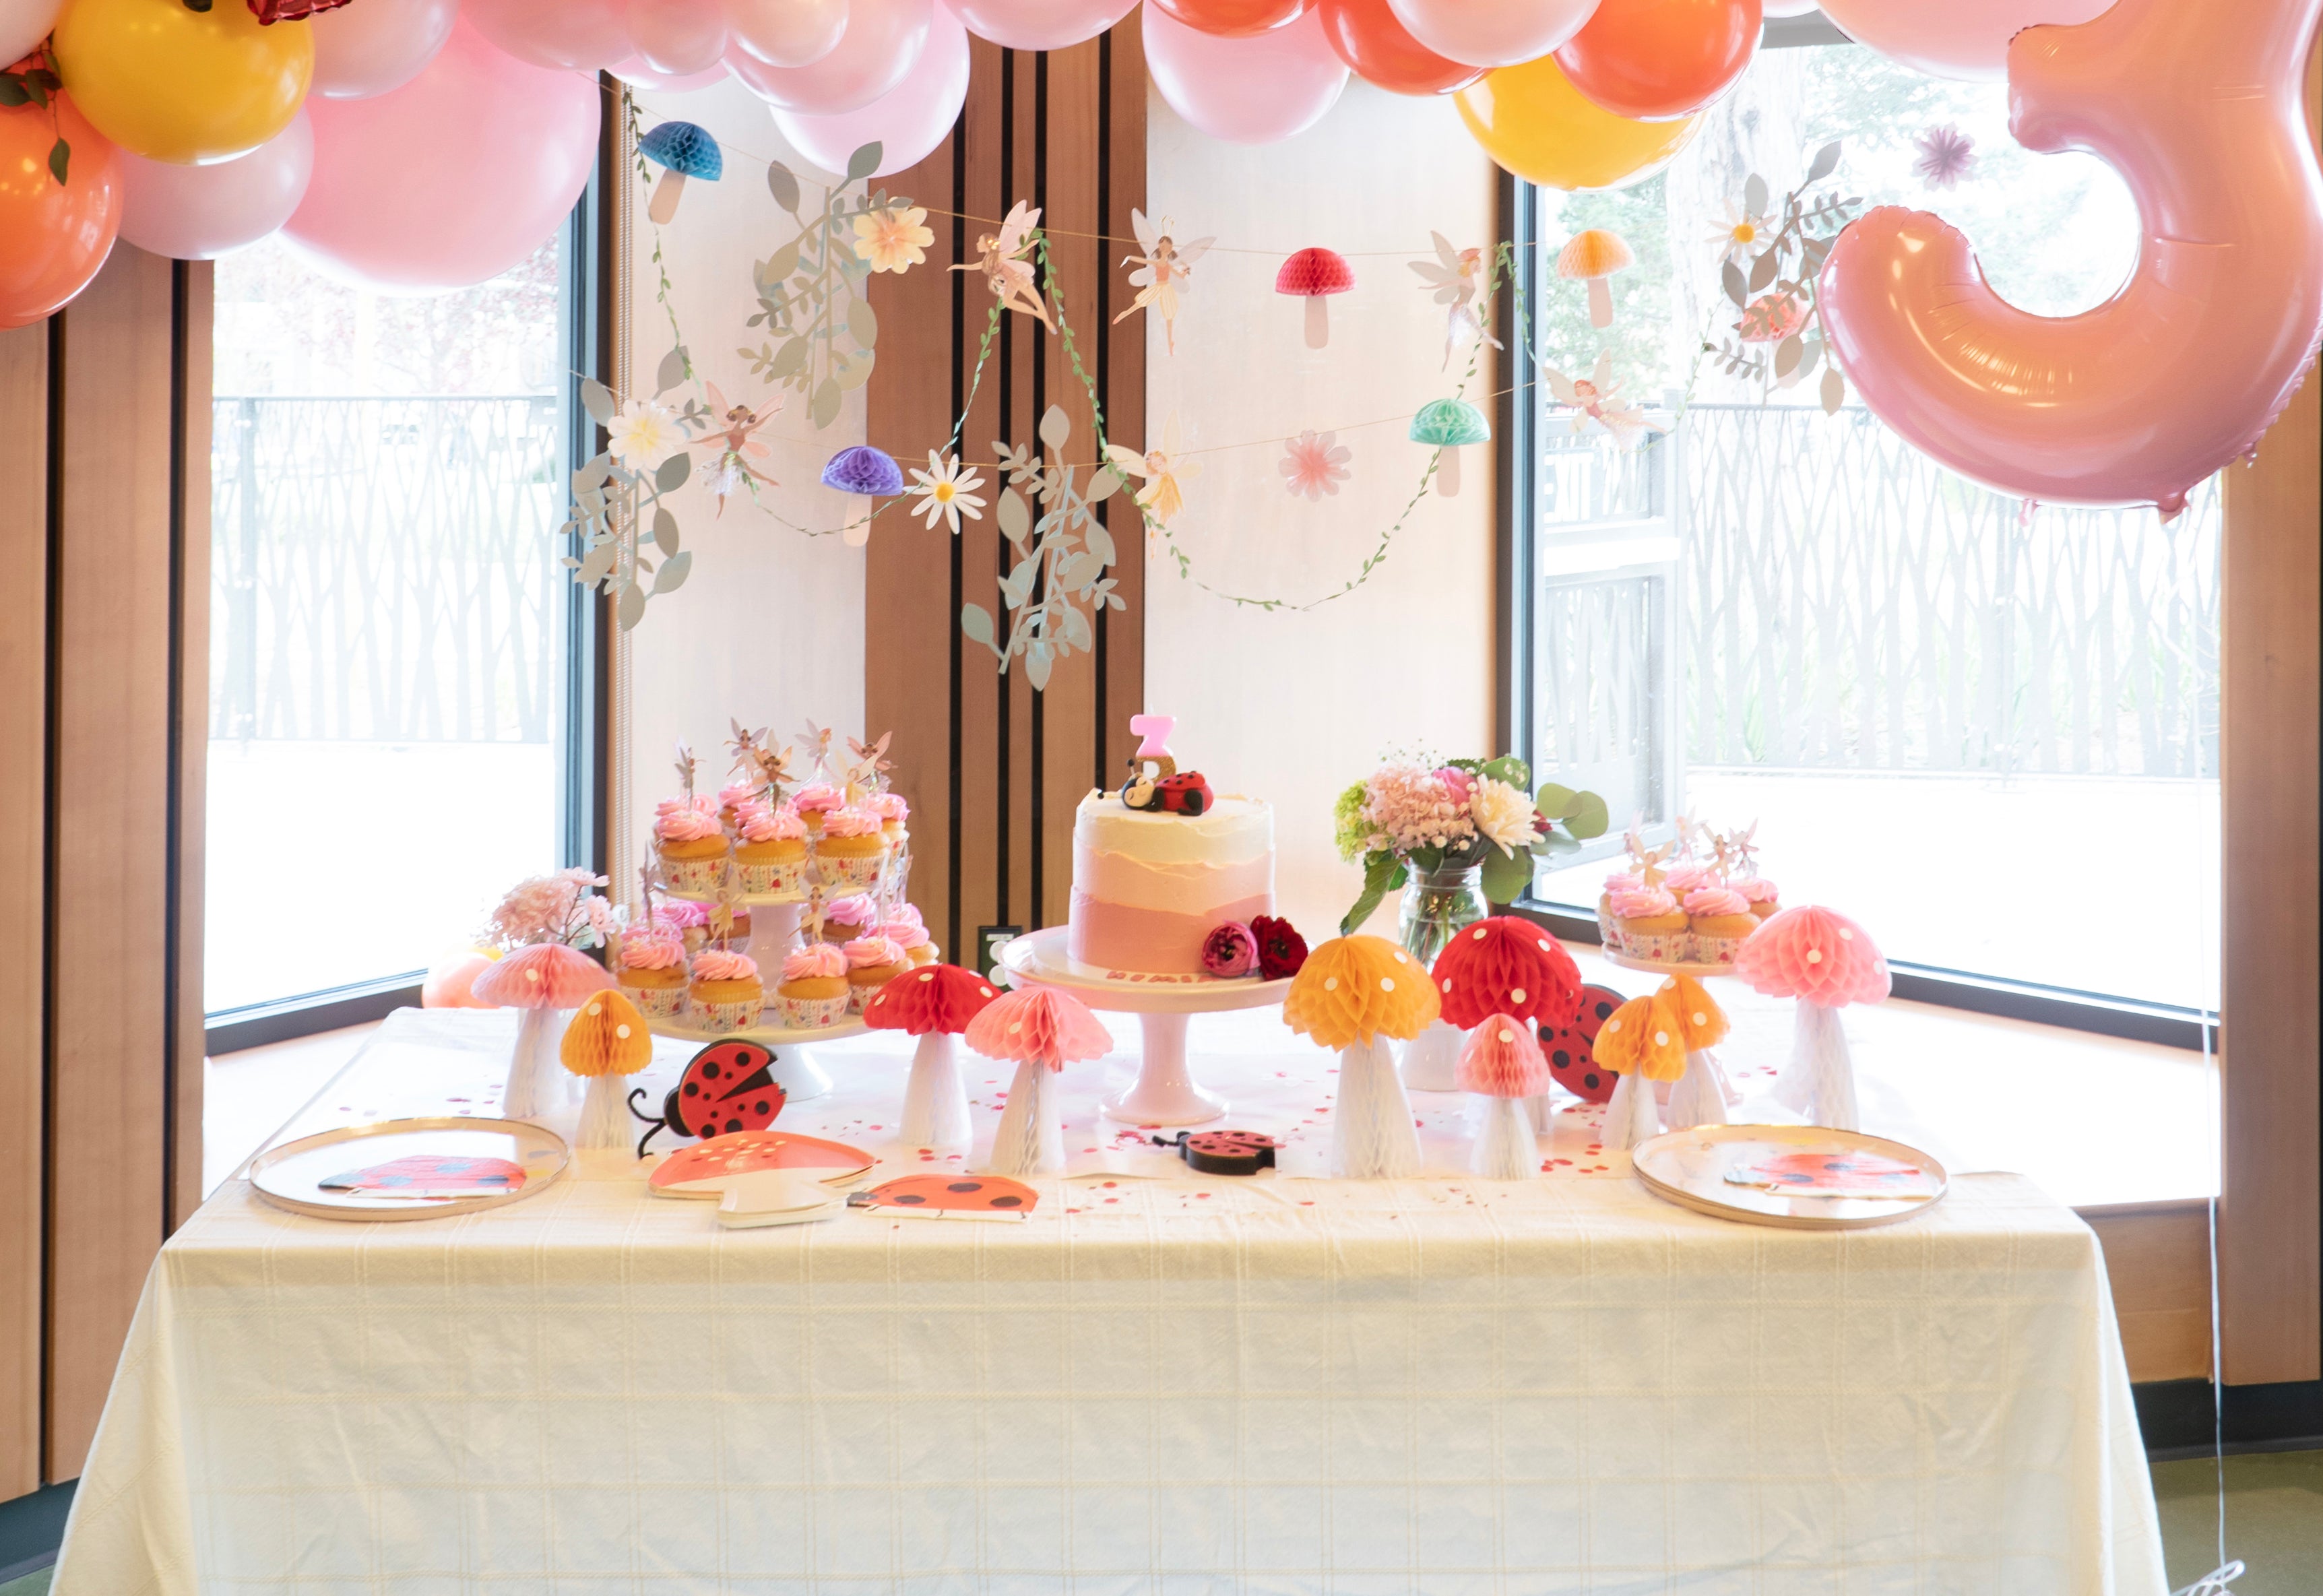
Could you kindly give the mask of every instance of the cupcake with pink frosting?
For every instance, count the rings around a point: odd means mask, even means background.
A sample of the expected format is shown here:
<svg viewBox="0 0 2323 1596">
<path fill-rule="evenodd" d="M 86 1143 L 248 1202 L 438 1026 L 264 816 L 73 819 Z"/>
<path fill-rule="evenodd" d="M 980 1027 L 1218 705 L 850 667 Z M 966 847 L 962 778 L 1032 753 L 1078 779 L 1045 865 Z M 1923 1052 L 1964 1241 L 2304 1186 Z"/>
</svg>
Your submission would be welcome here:
<svg viewBox="0 0 2323 1596">
<path fill-rule="evenodd" d="M 804 891 L 808 850 L 806 825 L 794 811 L 749 802 L 738 813 L 733 849 L 738 883 L 745 894 L 799 894 Z"/>
<path fill-rule="evenodd" d="M 1758 920 L 1764 921 L 1780 911 L 1779 893 L 1776 884 L 1763 877 L 1749 876 L 1734 881 L 1731 885 L 1749 902 L 1751 913 Z"/>
<path fill-rule="evenodd" d="M 1688 894 L 1703 886 L 1722 885 L 1717 871 L 1709 865 L 1694 862 L 1681 862 L 1670 867 L 1662 876 L 1660 885 L 1683 903 Z"/>
<path fill-rule="evenodd" d="M 915 913 L 908 919 L 897 916 L 882 922 L 877 929 L 877 934 L 895 943 L 904 953 L 909 964 L 916 967 L 935 962 L 939 951 Z"/>
<path fill-rule="evenodd" d="M 747 1029 L 758 1023 L 766 997 L 757 965 L 748 955 L 713 947 L 696 955 L 692 961 L 692 1019 L 698 1029 L 721 1034 Z"/>
<path fill-rule="evenodd" d="M 849 961 L 839 945 L 816 942 L 793 951 L 785 957 L 774 1000 L 784 1027 L 794 1030 L 818 1030 L 832 1025 L 847 1014 L 849 1005 Z"/>
<path fill-rule="evenodd" d="M 702 894 L 714 894 L 725 876 L 730 851 L 726 832 L 718 816 L 714 802 L 705 796 L 688 801 L 669 799 L 657 804 L 653 835 L 666 885 L 672 892 Z"/>
<path fill-rule="evenodd" d="M 830 783 L 815 782 L 802 785 L 791 797 L 791 806 L 806 825 L 810 837 L 820 836 L 827 813 L 844 805 L 845 799 L 842 790 Z"/>
<path fill-rule="evenodd" d="M 1741 945 L 1760 923 L 1747 896 L 1733 887 L 1713 883 L 1698 886 L 1685 894 L 1681 903 L 1688 918 L 1693 962 L 1731 966 Z"/>
<path fill-rule="evenodd" d="M 864 891 L 877 886 L 885 867 L 887 846 L 878 817 L 861 808 L 841 806 L 825 812 L 821 830 L 813 841 L 813 854 L 817 872 L 826 885 L 838 890 Z"/>
<path fill-rule="evenodd" d="M 849 1012 L 859 1014 L 879 988 L 911 968 L 905 952 L 892 940 L 883 935 L 872 935 L 845 943 L 842 951 L 848 966 L 847 979 L 849 990 Z"/>
<path fill-rule="evenodd" d="M 841 943 L 874 933 L 878 926 L 880 915 L 877 901 L 868 894 L 851 894 L 832 899 L 824 907 L 822 936 L 826 942 Z"/>
<path fill-rule="evenodd" d="M 718 810 L 721 822 L 730 830 L 737 829 L 742 811 L 748 806 L 766 803 L 767 789 L 762 783 L 734 782 L 721 787 L 718 796 Z"/>
<path fill-rule="evenodd" d="M 1598 906 L 1601 922 L 1610 920 L 1612 895 L 1617 892 L 1636 890 L 1645 885 L 1642 874 L 1634 870 L 1615 872 L 1605 877 Z"/>
<path fill-rule="evenodd" d="M 685 949 L 678 936 L 645 929 L 620 937 L 615 971 L 621 992 L 647 1017 L 674 1021 L 682 1018 L 687 1007 L 689 975 Z"/>
<path fill-rule="evenodd" d="M 666 934 L 676 938 L 689 954 L 700 950 L 708 941 L 708 910 L 705 905 L 684 899 L 662 898 L 656 903 L 649 929 L 655 934 Z"/>
<path fill-rule="evenodd" d="M 892 842 L 904 837 L 909 813 L 909 803 L 900 793 L 889 790 L 872 794 L 861 806 L 880 819 L 884 836 Z"/>
<path fill-rule="evenodd" d="M 1689 917 L 1675 895 L 1664 886 L 1642 885 L 1611 894 L 1610 920 L 1613 949 L 1634 959 L 1657 963 L 1683 963 L 1690 960 L 1692 940 Z"/>
</svg>

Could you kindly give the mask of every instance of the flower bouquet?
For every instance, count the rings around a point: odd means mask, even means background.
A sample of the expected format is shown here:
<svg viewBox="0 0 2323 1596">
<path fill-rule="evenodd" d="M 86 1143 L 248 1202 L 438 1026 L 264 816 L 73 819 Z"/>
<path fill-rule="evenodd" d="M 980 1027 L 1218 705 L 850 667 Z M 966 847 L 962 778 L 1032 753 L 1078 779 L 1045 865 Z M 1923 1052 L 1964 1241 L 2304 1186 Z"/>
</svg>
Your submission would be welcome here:
<svg viewBox="0 0 2323 1596">
<path fill-rule="evenodd" d="M 1335 808 L 1336 837 L 1342 858 L 1364 865 L 1363 892 L 1341 922 L 1341 934 L 1354 934 L 1390 892 L 1407 885 L 1399 940 L 1412 956 L 1430 967 L 1451 936 L 1489 913 L 1488 903 L 1511 903 L 1530 885 L 1538 860 L 1552 853 L 1571 851 L 1608 829 L 1608 807 L 1599 796 L 1549 783 L 1532 793 L 1529 766 L 1511 755 L 1488 761 L 1457 759 L 1431 767 L 1418 762 L 1390 764 L 1343 792 Z"/>
</svg>

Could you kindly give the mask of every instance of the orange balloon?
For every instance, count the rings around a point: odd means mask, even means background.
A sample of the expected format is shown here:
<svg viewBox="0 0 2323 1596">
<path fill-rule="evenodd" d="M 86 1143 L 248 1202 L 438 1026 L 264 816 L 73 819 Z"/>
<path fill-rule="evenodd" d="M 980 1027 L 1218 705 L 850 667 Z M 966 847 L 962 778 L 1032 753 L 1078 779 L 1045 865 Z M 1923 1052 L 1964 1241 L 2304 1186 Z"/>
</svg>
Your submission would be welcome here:
<svg viewBox="0 0 2323 1596">
<path fill-rule="evenodd" d="M 114 145 L 97 134 L 69 100 L 57 96 L 49 110 L 29 105 L 0 109 L 0 329 L 20 327 L 42 320 L 77 295 L 101 269 L 115 240 L 122 207 Z M 50 167 L 50 150 L 60 135 L 70 148 L 66 183 L 58 184 Z"/>
<path fill-rule="evenodd" d="M 1477 80 L 1485 69 L 1446 59 L 1423 47 L 1390 9 L 1387 0 L 1319 0 L 1318 14 L 1330 47 L 1353 71 L 1375 86 L 1401 95 L 1422 96 L 1450 93 Z"/>
<path fill-rule="evenodd" d="M 1151 0 L 1165 15 L 1199 32 L 1220 37 L 1243 37 L 1272 31 L 1292 23 L 1308 9 L 1311 0 Z"/>
<path fill-rule="evenodd" d="M 1729 89 L 1753 60 L 1762 29 L 1761 0 L 1602 0 L 1587 23 L 1554 55 L 1574 87 L 1603 110 L 1635 120 L 1663 120 L 1681 117 L 1703 108 Z"/>
<path fill-rule="evenodd" d="M 1659 172 L 1690 140 L 1700 124 L 1697 117 L 1665 122 L 1639 122 L 1613 115 L 1583 96 L 1568 80 L 1553 56 L 1494 70 L 1455 96 L 1461 115 L 1479 145 L 1505 170 L 1539 185 L 1566 190 L 1591 190 L 1626 187 Z"/>
</svg>

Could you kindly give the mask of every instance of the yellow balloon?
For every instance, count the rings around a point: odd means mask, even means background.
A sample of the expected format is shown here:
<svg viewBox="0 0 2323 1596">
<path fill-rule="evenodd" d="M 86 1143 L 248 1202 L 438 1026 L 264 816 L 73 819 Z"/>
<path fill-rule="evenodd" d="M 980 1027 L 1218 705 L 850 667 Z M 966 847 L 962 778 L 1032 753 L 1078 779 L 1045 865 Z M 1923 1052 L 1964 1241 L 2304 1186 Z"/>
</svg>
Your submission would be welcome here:
<svg viewBox="0 0 2323 1596">
<path fill-rule="evenodd" d="M 1586 98 L 1572 85 L 1552 56 L 1494 70 L 1456 94 L 1459 113 L 1480 146 L 1505 170 L 1538 184 L 1570 191 L 1623 188 L 1658 173 L 1693 137 L 1701 121 L 1699 114 L 1674 121 L 1636 122 L 1607 112 Z"/>
<path fill-rule="evenodd" d="M 314 65 L 311 29 L 304 20 L 262 25 L 242 0 L 215 0 L 207 14 L 188 11 L 179 0 L 70 0 L 53 33 L 57 68 L 66 91 L 91 124 L 115 144 L 148 159 L 184 164 L 214 163 L 243 154 L 275 136 L 290 122 L 306 96 Z"/>
</svg>

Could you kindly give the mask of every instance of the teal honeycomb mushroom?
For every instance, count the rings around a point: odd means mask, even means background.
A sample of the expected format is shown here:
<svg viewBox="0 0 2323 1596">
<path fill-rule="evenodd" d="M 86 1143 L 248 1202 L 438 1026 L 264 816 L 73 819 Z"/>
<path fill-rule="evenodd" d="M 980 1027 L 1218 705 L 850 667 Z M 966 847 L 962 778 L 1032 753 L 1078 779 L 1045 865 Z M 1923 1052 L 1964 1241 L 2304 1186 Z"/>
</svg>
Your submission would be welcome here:
<svg viewBox="0 0 2323 1596">
<path fill-rule="evenodd" d="M 722 152 L 714 137 L 699 124 L 675 119 L 658 124 L 639 140 L 638 153 L 665 170 L 648 203 L 647 216 L 654 224 L 666 225 L 674 217 L 685 181 L 690 178 L 713 182 L 722 177 Z"/>
<path fill-rule="evenodd" d="M 1456 496 L 1460 484 L 1460 450 L 1463 446 L 1490 442 L 1491 430 L 1482 412 L 1474 405 L 1455 398 L 1431 401 L 1414 417 L 1409 432 L 1410 441 L 1436 447 L 1441 451 L 1434 479 L 1440 495 Z"/>
</svg>

